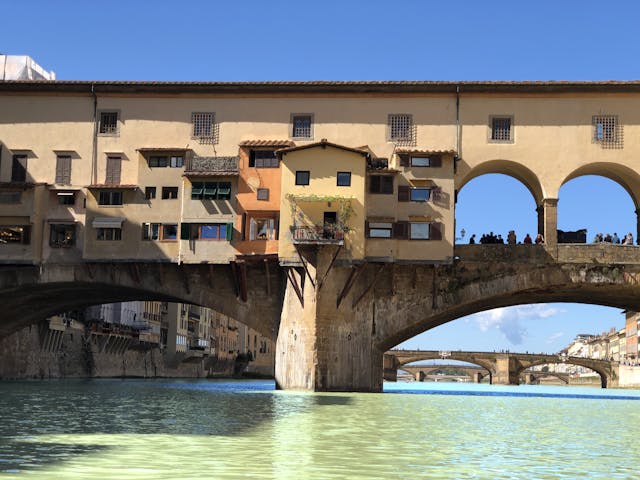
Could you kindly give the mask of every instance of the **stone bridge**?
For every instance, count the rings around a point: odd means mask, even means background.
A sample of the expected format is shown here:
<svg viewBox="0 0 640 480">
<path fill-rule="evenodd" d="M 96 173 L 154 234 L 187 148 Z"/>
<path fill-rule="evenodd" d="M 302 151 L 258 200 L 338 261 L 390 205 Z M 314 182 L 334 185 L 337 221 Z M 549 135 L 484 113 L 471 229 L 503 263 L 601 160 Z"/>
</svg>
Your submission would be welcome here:
<svg viewBox="0 0 640 480">
<path fill-rule="evenodd" d="M 447 365 L 443 364 L 437 365 L 405 365 L 397 369 L 404 371 L 413 375 L 416 381 L 421 382 L 430 375 L 442 370 L 450 369 L 454 369 L 469 377 L 476 383 L 480 383 L 481 380 L 488 375 L 490 376 L 490 372 L 486 369 L 481 367 L 475 366 L 455 365 L 457 364 Z M 448 377 L 452 377 L 450 374 Z"/>
<path fill-rule="evenodd" d="M 431 351 L 409 350 L 390 350 L 384 354 L 384 371 L 385 379 L 395 381 L 398 369 L 407 370 L 407 365 L 420 361 L 445 358 L 449 360 L 461 361 L 478 365 L 489 372 L 491 383 L 516 385 L 520 384 L 520 376 L 530 368 L 539 365 L 559 363 L 564 363 L 586 367 L 594 371 L 600 375 L 602 388 L 617 387 L 619 380 L 619 366 L 618 362 L 578 357 L 555 355 L 505 352 Z"/>
<path fill-rule="evenodd" d="M 0 299 L 3 309 L 0 325 L 0 335 L 5 335 L 54 313 L 95 304 L 132 300 L 178 301 L 206 306 L 235 318 L 276 341 L 276 380 L 279 388 L 316 390 L 381 391 L 383 378 L 383 353 L 413 336 L 463 316 L 498 307 L 545 302 L 577 302 L 640 310 L 640 247 L 599 244 L 550 246 L 520 245 L 457 245 L 452 264 L 434 265 L 362 262 L 342 263 L 335 261 L 335 246 L 306 246 L 300 250 L 301 266 L 279 266 L 276 262 L 236 263 L 224 265 L 183 265 L 164 263 L 114 263 L 44 264 L 39 266 L 7 265 L 0 267 Z"/>
</svg>

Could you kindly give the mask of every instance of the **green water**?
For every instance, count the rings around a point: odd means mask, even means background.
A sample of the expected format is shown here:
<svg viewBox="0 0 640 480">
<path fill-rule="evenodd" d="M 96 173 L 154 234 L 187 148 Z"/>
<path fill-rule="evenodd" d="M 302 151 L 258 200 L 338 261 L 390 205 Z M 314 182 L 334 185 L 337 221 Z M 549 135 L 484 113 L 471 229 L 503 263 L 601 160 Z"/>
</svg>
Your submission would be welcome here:
<svg viewBox="0 0 640 480">
<path fill-rule="evenodd" d="M 500 387 L 451 384 L 387 384 L 385 394 L 315 394 L 273 391 L 273 382 L 100 380 L 92 381 L 0 382 L 0 478 L 52 479 L 189 479 L 193 478 L 362 479 L 458 478 L 517 479 L 640 478 L 637 440 L 640 433 L 640 392 L 572 388 Z M 618 397 L 598 397 L 612 393 Z"/>
</svg>

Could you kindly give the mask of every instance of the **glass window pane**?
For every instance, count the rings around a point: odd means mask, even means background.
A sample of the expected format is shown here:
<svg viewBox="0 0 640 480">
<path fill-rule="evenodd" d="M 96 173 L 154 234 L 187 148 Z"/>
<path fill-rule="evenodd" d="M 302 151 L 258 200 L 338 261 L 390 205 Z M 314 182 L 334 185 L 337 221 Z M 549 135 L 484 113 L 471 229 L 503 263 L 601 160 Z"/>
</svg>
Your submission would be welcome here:
<svg viewBox="0 0 640 480">
<path fill-rule="evenodd" d="M 410 223 L 410 239 L 429 239 L 429 223 Z"/>
<path fill-rule="evenodd" d="M 426 167 L 430 166 L 430 158 L 428 157 L 412 157 L 411 160 L 411 166 L 420 167 Z"/>
<path fill-rule="evenodd" d="M 218 237 L 218 225 L 202 225 L 201 228 L 201 233 L 200 238 L 205 239 L 217 239 Z"/>
<path fill-rule="evenodd" d="M 424 202 L 428 201 L 430 197 L 430 189 L 426 188 L 412 188 L 411 191 L 411 201 Z"/>
<path fill-rule="evenodd" d="M 167 224 L 163 225 L 163 239 L 166 240 L 173 240 L 177 239 L 177 225 L 175 224 Z"/>
<path fill-rule="evenodd" d="M 374 238 L 391 238 L 391 233 L 392 233 L 391 229 L 384 229 L 370 228 L 369 233 L 369 237 Z"/>
</svg>

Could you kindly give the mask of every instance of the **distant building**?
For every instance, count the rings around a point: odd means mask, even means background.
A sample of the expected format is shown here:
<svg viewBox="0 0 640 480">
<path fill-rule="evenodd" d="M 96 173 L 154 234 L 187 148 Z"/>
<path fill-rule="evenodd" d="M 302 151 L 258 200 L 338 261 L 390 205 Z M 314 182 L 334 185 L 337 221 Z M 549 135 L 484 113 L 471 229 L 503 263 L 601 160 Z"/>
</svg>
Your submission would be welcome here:
<svg viewBox="0 0 640 480">
<path fill-rule="evenodd" d="M 1 76 L 0 80 L 55 80 L 56 78 L 54 71 L 47 71 L 35 62 L 31 57 L 24 55 L 0 55 Z"/>
</svg>

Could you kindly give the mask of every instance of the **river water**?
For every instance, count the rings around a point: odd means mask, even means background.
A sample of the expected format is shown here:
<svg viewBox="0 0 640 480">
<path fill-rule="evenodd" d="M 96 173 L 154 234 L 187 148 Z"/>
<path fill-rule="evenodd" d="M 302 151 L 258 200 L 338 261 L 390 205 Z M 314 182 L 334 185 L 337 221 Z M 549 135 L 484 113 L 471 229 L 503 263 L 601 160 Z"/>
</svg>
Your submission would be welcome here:
<svg viewBox="0 0 640 480">
<path fill-rule="evenodd" d="M 446 383 L 409 383 L 385 384 L 384 394 L 318 394 L 275 391 L 272 381 L 90 380 L 83 381 L 0 382 L 0 478 L 57 479 L 260 479 L 451 479 L 639 479 L 640 391 L 569 387 L 520 386 L 516 387 Z"/>
</svg>

